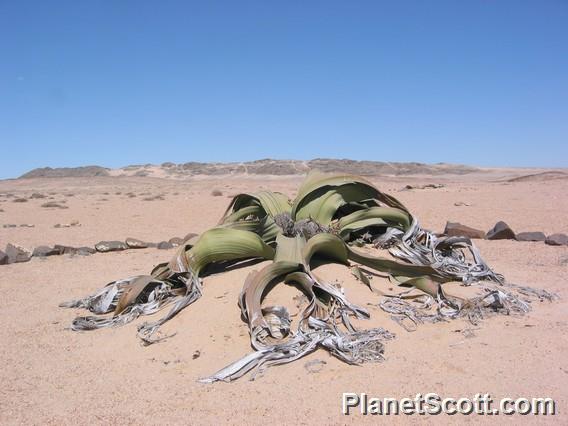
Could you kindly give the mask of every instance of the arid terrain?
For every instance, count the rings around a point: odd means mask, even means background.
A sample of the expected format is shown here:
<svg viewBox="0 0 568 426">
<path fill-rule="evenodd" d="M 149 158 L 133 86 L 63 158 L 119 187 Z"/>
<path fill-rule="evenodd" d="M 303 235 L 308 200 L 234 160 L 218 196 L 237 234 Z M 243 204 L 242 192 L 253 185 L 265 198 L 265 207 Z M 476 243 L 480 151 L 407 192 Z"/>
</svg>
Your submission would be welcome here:
<svg viewBox="0 0 568 426">
<path fill-rule="evenodd" d="M 247 327 L 241 320 L 237 299 L 247 274 L 260 264 L 205 277 L 203 297 L 163 327 L 176 337 L 145 348 L 136 337 L 136 326 L 146 318 L 120 328 L 78 333 L 68 330 L 72 319 L 83 311 L 59 308 L 58 303 L 90 294 L 114 279 L 145 273 L 174 255 L 175 249 L 148 248 L 82 256 L 65 254 L 0 266 L 0 342 L 0 424 L 332 424 L 377 423 L 385 418 L 341 414 L 342 392 L 366 393 L 371 396 L 400 398 L 433 392 L 443 397 L 472 397 L 477 393 L 489 393 L 493 398 L 548 397 L 556 399 L 558 412 L 554 417 L 500 416 L 497 423 L 568 424 L 568 305 L 567 300 L 568 246 L 553 246 L 540 242 L 474 240 L 487 262 L 510 281 L 556 292 L 561 298 L 553 302 L 537 302 L 527 316 L 495 316 L 473 328 L 474 336 L 467 337 L 460 331 L 472 326 L 463 320 L 423 325 L 409 334 L 375 306 L 380 298 L 355 279 L 345 267 L 323 266 L 321 276 L 342 282 L 351 301 L 369 309 L 372 320 L 357 323 L 362 327 L 382 326 L 397 334 L 387 345 L 385 363 L 348 366 L 321 350 L 293 363 L 269 369 L 263 376 L 252 382 L 246 377 L 231 383 L 201 384 L 197 381 L 251 351 Z M 427 229 L 442 233 L 447 220 L 487 231 L 501 219 L 517 232 L 568 233 L 568 172 L 564 170 L 522 169 L 489 169 L 459 166 L 392 165 L 331 163 L 266 162 L 258 169 L 251 166 L 160 165 L 64 172 L 35 171 L 24 178 L 0 181 L 0 250 L 10 242 L 31 249 L 41 245 L 92 246 L 102 240 L 124 240 L 129 237 L 156 243 L 193 232 L 198 234 L 216 224 L 234 194 L 268 188 L 293 196 L 306 171 L 311 168 L 360 172 L 384 191 L 400 199 Z M 392 422 L 495 423 L 494 416 L 437 416 L 389 416 Z M 295 290 L 280 286 L 268 298 L 294 308 Z M 308 371 L 307 362 L 322 360 L 319 371 Z M 392 285 L 377 276 L 371 281 L 376 288 Z M 50 201 L 61 207 L 41 207 Z"/>
</svg>

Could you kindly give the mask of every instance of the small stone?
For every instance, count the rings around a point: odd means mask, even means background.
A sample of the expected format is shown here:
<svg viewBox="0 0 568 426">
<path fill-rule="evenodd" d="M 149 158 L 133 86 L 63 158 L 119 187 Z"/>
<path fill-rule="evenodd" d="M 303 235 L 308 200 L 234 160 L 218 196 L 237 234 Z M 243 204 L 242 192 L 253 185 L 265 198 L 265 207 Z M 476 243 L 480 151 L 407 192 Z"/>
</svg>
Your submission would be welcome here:
<svg viewBox="0 0 568 426">
<path fill-rule="evenodd" d="M 4 252 L 0 250 L 0 265 L 5 265 L 9 263 L 9 259 L 8 255 Z"/>
<path fill-rule="evenodd" d="M 55 249 L 60 253 L 57 253 L 61 255 L 64 254 L 75 254 L 76 250 L 75 248 L 70 246 L 60 245 L 56 244 L 55 246 L 54 244 L 54 249 Z"/>
<path fill-rule="evenodd" d="M 13 199 L 13 202 L 18 203 L 23 203 L 28 202 L 28 199 L 24 198 L 17 198 Z"/>
<path fill-rule="evenodd" d="M 105 253 L 103 252 L 122 251 L 128 249 L 128 247 L 124 242 L 118 241 L 102 241 L 98 243 L 95 246 L 96 251 Z"/>
<path fill-rule="evenodd" d="M 4 223 L 3 228 L 14 228 L 18 226 L 15 224 L 5 224 Z"/>
<path fill-rule="evenodd" d="M 9 263 L 15 263 L 26 262 L 30 260 L 32 256 L 32 252 L 29 250 L 16 244 L 8 243 L 6 247 L 6 253 L 9 259 Z"/>
<path fill-rule="evenodd" d="M 30 199 L 42 199 L 47 197 L 43 194 L 39 193 L 32 193 L 30 197 Z"/>
<path fill-rule="evenodd" d="M 307 373 L 319 373 L 327 363 L 323 360 L 316 359 L 316 360 L 309 361 L 304 364 L 304 368 L 309 372 Z"/>
<path fill-rule="evenodd" d="M 163 241 L 157 244 L 157 246 L 158 249 L 169 249 L 174 248 L 174 245 L 172 243 L 165 241 Z"/>
<path fill-rule="evenodd" d="M 54 208 L 67 209 L 68 207 L 58 203 L 54 202 L 48 202 L 43 204 L 42 203 L 41 207 L 48 208 Z"/>
<path fill-rule="evenodd" d="M 148 243 L 145 242 L 134 238 L 128 238 L 126 239 L 126 243 L 128 247 L 135 249 L 139 249 L 146 248 L 148 247 Z"/>
<path fill-rule="evenodd" d="M 462 236 L 474 239 L 482 239 L 485 237 L 485 233 L 483 231 L 455 222 L 456 223 L 447 221 L 444 234 L 448 236 Z"/>
<path fill-rule="evenodd" d="M 57 254 L 71 254 L 75 253 L 75 248 L 73 247 L 66 246 L 59 244 L 55 244 L 53 247 L 54 250 L 57 250 Z"/>
<path fill-rule="evenodd" d="M 81 247 L 77 248 L 75 253 L 76 255 L 85 256 L 86 256 L 97 253 L 96 252 L 96 250 L 91 247 Z"/>
<path fill-rule="evenodd" d="M 454 206 L 470 206 L 471 204 L 464 202 L 456 202 L 455 201 Z"/>
<path fill-rule="evenodd" d="M 20 224 L 20 227 L 33 228 L 36 226 L 33 224 Z"/>
<path fill-rule="evenodd" d="M 503 221 L 499 221 L 491 230 L 486 233 L 486 239 L 491 240 L 516 239 L 516 236 L 513 230 Z"/>
<path fill-rule="evenodd" d="M 184 237 L 183 242 L 184 243 L 193 238 L 198 236 L 198 234 L 194 233 L 189 233 Z"/>
<path fill-rule="evenodd" d="M 182 245 L 184 242 L 185 241 L 181 238 L 177 237 L 174 237 L 170 239 L 169 242 L 170 243 L 175 247 Z"/>
<path fill-rule="evenodd" d="M 564 234 L 560 233 L 556 233 L 548 236 L 544 242 L 548 245 L 558 246 L 563 245 L 568 245 L 568 236 Z"/>
<path fill-rule="evenodd" d="M 53 248 L 48 246 L 39 246 L 34 249 L 32 253 L 33 257 L 44 257 L 56 255 L 61 255 L 60 250 L 54 247 Z"/>
<path fill-rule="evenodd" d="M 516 239 L 519 241 L 545 241 L 546 237 L 544 233 L 540 232 L 521 232 L 516 235 Z"/>
</svg>

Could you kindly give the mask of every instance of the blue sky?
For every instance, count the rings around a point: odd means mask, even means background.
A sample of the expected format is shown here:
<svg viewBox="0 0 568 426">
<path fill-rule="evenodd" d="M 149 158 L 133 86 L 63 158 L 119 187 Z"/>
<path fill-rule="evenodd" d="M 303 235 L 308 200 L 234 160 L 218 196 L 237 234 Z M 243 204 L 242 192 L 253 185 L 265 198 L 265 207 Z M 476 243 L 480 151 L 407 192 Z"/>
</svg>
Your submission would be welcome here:
<svg viewBox="0 0 568 426">
<path fill-rule="evenodd" d="M 96 164 L 112 167 L 141 163 L 204 161 L 247 161 L 266 157 L 304 159 L 324 157 L 395 161 L 448 162 L 484 165 L 567 167 L 568 159 L 568 1 L 330 1 L 28 1 L 0 1 L 0 178 L 14 177 L 34 167 Z"/>
</svg>

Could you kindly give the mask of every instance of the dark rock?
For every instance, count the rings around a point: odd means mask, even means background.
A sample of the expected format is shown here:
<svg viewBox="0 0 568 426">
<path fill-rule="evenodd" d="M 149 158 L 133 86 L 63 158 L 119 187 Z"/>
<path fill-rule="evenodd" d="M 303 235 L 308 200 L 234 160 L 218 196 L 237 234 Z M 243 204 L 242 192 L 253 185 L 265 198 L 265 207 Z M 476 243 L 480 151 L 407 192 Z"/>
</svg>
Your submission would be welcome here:
<svg viewBox="0 0 568 426">
<path fill-rule="evenodd" d="M 54 246 L 54 249 L 58 251 L 60 255 L 65 254 L 75 254 L 77 249 L 71 246 L 59 245 L 58 244 Z"/>
<path fill-rule="evenodd" d="M 30 199 L 42 199 L 47 197 L 43 194 L 39 193 L 32 193 L 30 197 Z"/>
<path fill-rule="evenodd" d="M 474 239 L 482 239 L 485 237 L 485 233 L 483 231 L 455 222 L 456 223 L 447 221 L 444 234 L 448 236 L 462 236 Z"/>
<path fill-rule="evenodd" d="M 183 241 L 184 243 L 193 238 L 198 236 L 198 234 L 194 233 L 189 233 L 184 237 Z"/>
<path fill-rule="evenodd" d="M 415 189 L 426 189 L 430 188 L 435 189 L 443 188 L 445 186 L 442 184 L 434 184 L 416 185 L 414 186 L 409 184 L 400 190 L 403 191 Z"/>
<path fill-rule="evenodd" d="M 20 224 L 20 227 L 33 228 L 36 226 L 33 224 Z"/>
<path fill-rule="evenodd" d="M 53 248 L 48 246 L 37 246 L 33 251 L 33 257 L 44 257 L 56 255 L 60 255 L 61 254 L 60 250 L 54 247 Z"/>
<path fill-rule="evenodd" d="M 568 236 L 564 234 L 560 233 L 556 233 L 548 236 L 544 242 L 548 245 L 558 246 L 563 245 L 568 245 Z"/>
<path fill-rule="evenodd" d="M 80 247 L 76 249 L 74 250 L 76 250 L 75 254 L 78 255 L 82 256 L 86 256 L 97 253 L 96 252 L 96 250 L 91 247 Z"/>
<path fill-rule="evenodd" d="M 3 228 L 14 228 L 18 226 L 15 224 L 5 224 L 4 223 Z"/>
<path fill-rule="evenodd" d="M 67 209 L 68 207 L 58 203 L 54 202 L 47 202 L 43 204 L 42 203 L 41 207 L 48 208 L 54 208 Z"/>
<path fill-rule="evenodd" d="M 0 250 L 0 265 L 5 265 L 9 263 L 9 259 L 8 255 L 4 252 Z"/>
<path fill-rule="evenodd" d="M 28 202 L 28 199 L 24 198 L 15 198 L 13 201 L 13 202 L 18 203 L 23 203 Z"/>
<path fill-rule="evenodd" d="M 120 241 L 102 241 L 98 243 L 95 246 L 96 251 L 101 252 L 105 252 L 120 251 L 128 249 L 128 247 L 124 242 Z"/>
<path fill-rule="evenodd" d="M 175 247 L 182 245 L 184 242 L 185 241 L 181 238 L 177 237 L 174 237 L 170 239 L 169 242 L 170 243 Z"/>
<path fill-rule="evenodd" d="M 134 238 L 127 238 L 126 241 L 127 246 L 130 248 L 137 249 L 142 248 L 146 248 L 148 247 L 148 243 L 145 242 Z"/>
<path fill-rule="evenodd" d="M 32 252 L 25 248 L 15 244 L 8 243 L 6 247 L 6 253 L 9 259 L 9 263 L 15 263 L 26 262 L 30 260 L 32 256 Z"/>
<path fill-rule="evenodd" d="M 519 241 L 545 241 L 546 237 L 544 233 L 540 232 L 521 232 L 516 235 L 516 239 Z"/>
<path fill-rule="evenodd" d="M 169 249 L 174 248 L 174 245 L 172 243 L 165 241 L 163 241 L 157 244 L 157 246 L 158 249 Z"/>
<path fill-rule="evenodd" d="M 513 230 L 503 221 L 499 221 L 491 230 L 486 233 L 486 239 L 491 240 L 514 239 L 516 239 L 516 236 Z"/>
</svg>

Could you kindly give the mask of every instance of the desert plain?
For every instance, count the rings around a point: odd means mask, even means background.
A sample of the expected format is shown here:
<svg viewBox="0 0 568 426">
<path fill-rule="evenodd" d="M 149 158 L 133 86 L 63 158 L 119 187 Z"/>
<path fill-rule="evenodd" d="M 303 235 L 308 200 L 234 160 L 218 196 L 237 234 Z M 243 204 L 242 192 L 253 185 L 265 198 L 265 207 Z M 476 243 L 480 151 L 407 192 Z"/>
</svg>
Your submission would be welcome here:
<svg viewBox="0 0 568 426">
<path fill-rule="evenodd" d="M 386 346 L 384 363 L 348 366 L 321 349 L 291 364 L 271 368 L 253 382 L 246 376 L 232 383 L 203 384 L 198 381 L 251 351 L 248 329 L 240 317 L 237 299 L 247 274 L 262 265 L 252 265 L 205 277 L 203 297 L 164 326 L 164 332 L 177 334 L 166 341 L 145 347 L 136 338 L 136 325 L 148 320 L 144 317 L 123 327 L 76 333 L 68 329 L 74 317 L 85 312 L 57 307 L 61 302 L 88 295 L 112 280 L 150 272 L 154 265 L 170 260 L 176 249 L 148 248 L 84 256 L 58 255 L 0 266 L 0 363 L 0 424 L 332 424 L 375 423 L 385 420 L 398 424 L 438 421 L 448 423 L 568 424 L 568 309 L 567 298 L 568 246 L 553 246 L 540 242 L 474 240 L 488 264 L 510 282 L 545 289 L 560 296 L 555 302 L 533 302 L 533 311 L 524 316 L 495 316 L 474 327 L 463 320 L 421 325 L 415 332 L 407 332 L 376 307 L 380 297 L 354 279 L 348 269 L 337 265 L 321 267 L 321 276 L 341 282 L 350 300 L 370 310 L 371 320 L 358 322 L 359 327 L 384 327 L 397 335 Z M 294 196 L 304 172 L 270 174 L 272 168 L 249 174 L 245 168 L 217 174 L 174 175 L 163 168 L 146 166 L 108 173 L 103 176 L 33 177 L 0 181 L 0 250 L 11 242 L 30 249 L 41 245 L 94 246 L 98 241 L 134 238 L 155 243 L 191 233 L 200 233 L 216 224 L 234 194 L 268 188 Z M 448 170 L 406 172 L 365 174 L 378 188 L 400 199 L 427 229 L 442 232 L 447 221 L 457 222 L 486 231 L 501 219 L 517 232 L 542 230 L 545 234 L 568 233 L 568 175 L 565 170 L 525 169 L 469 169 L 464 173 Z M 495 400 L 504 397 L 551 397 L 558 403 L 556 416 L 445 416 L 362 416 L 356 411 L 346 417 L 340 412 L 343 392 L 366 393 L 373 396 L 403 398 L 433 392 L 443 397 L 471 397 L 477 393 L 489 393 Z M 279 286 L 266 298 L 296 310 L 296 289 Z M 391 286 L 389 281 L 374 276 L 371 283 L 378 288 Z M 50 200 L 65 208 L 40 207 Z M 463 329 L 472 328 L 473 335 L 464 336 Z M 35 192 L 46 198 L 31 198 Z"/>
</svg>

